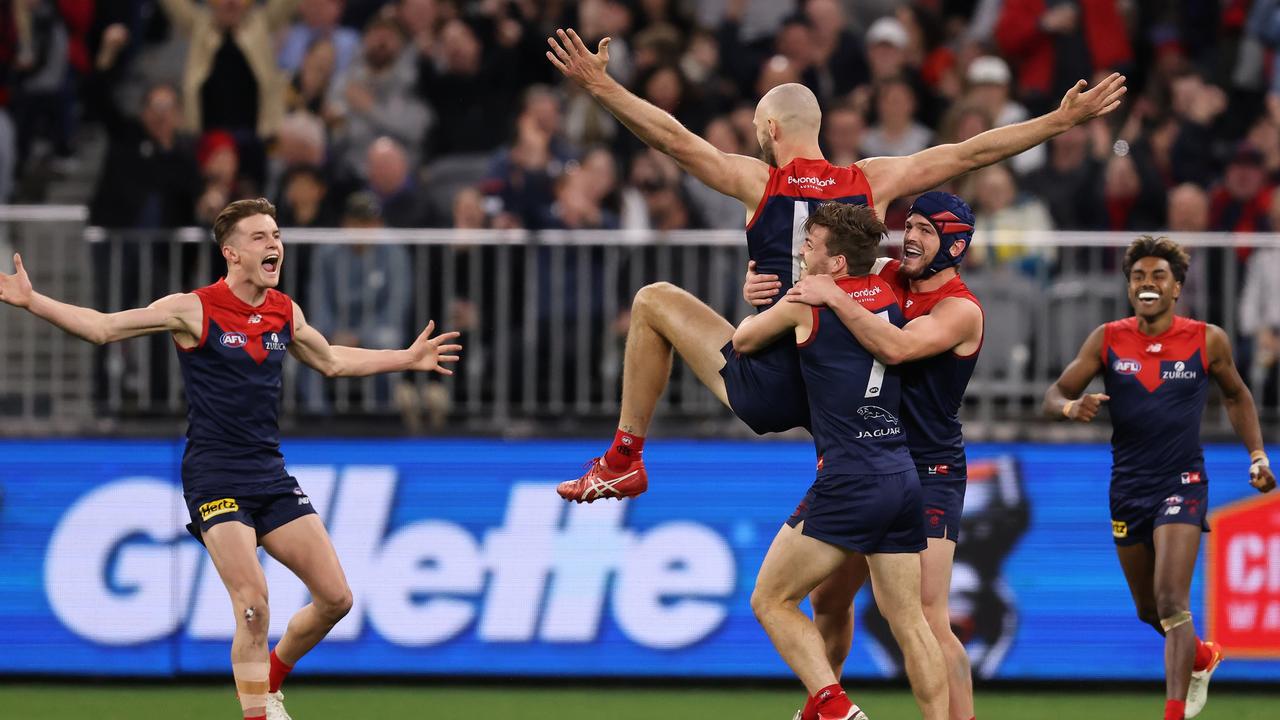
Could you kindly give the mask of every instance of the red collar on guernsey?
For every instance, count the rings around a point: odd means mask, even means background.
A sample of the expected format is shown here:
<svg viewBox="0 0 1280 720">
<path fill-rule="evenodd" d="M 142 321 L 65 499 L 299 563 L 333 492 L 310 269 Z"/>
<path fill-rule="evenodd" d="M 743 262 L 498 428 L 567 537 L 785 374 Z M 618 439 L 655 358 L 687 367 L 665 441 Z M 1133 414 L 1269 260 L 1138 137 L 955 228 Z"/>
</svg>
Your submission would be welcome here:
<svg viewBox="0 0 1280 720">
<path fill-rule="evenodd" d="M 228 303 L 239 306 L 248 311 L 261 309 L 267 306 L 271 299 L 272 288 L 267 288 L 264 294 L 262 303 L 255 305 L 249 304 L 236 295 L 229 285 L 225 275 L 210 287 L 223 296 Z"/>
</svg>

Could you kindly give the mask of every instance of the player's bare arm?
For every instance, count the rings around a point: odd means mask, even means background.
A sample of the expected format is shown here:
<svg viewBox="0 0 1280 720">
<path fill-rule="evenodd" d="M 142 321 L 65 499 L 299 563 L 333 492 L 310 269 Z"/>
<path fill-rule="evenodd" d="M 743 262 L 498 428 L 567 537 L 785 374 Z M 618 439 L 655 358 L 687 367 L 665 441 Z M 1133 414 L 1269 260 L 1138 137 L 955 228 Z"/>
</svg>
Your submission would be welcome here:
<svg viewBox="0 0 1280 720">
<path fill-rule="evenodd" d="M 879 157 L 865 159 L 857 163 L 875 190 L 876 209 L 879 214 L 894 199 L 927 191 L 948 180 L 1024 152 L 1077 125 L 1116 110 L 1126 92 L 1125 77 L 1114 72 L 1095 87 L 1086 91 L 1087 81 L 1081 80 L 1065 94 L 1058 109 L 1024 122 L 988 130 L 962 142 L 936 146 L 905 157 Z"/>
<path fill-rule="evenodd" d="M 557 29 L 556 36 L 547 40 L 552 49 L 546 53 L 549 60 L 567 77 L 582 87 L 644 143 L 671 157 L 686 171 L 708 186 L 743 203 L 748 211 L 754 211 L 764 194 L 769 178 L 768 164 L 756 158 L 722 152 L 684 126 L 668 113 L 633 94 L 607 73 L 609 37 L 600 41 L 597 52 L 592 53 L 571 27 L 567 30 Z"/>
<path fill-rule="evenodd" d="M 1102 403 L 1111 398 L 1102 393 L 1083 394 L 1091 381 L 1103 371 L 1101 356 L 1106 326 L 1099 326 L 1089 335 L 1075 359 L 1066 367 L 1057 381 L 1047 389 L 1042 408 L 1045 415 L 1052 419 L 1066 419 L 1081 422 L 1089 422 L 1097 415 Z"/>
<path fill-rule="evenodd" d="M 0 301 L 26 310 L 72 335 L 98 345 L 161 332 L 171 332 L 180 345 L 187 347 L 195 345 L 201 336 L 202 310 L 199 299 L 193 293 L 174 294 L 158 300 L 145 307 L 113 313 L 105 313 L 89 308 L 64 303 L 39 293 L 34 290 L 19 254 L 14 254 L 15 274 L 0 273 Z"/>
<path fill-rule="evenodd" d="M 429 371 L 451 376 L 454 372 L 444 364 L 458 362 L 462 345 L 451 342 L 459 337 L 459 332 L 446 332 L 431 338 L 435 321 L 430 322 L 409 348 L 401 350 L 375 350 L 353 347 L 331 345 L 320 332 L 308 324 L 300 305 L 293 303 L 294 336 L 289 348 L 295 358 L 328 377 L 353 377 L 403 371 Z"/>
<path fill-rule="evenodd" d="M 810 306 L 826 306 L 831 308 L 862 345 L 882 363 L 893 365 L 934 356 L 948 351 L 969 354 L 977 350 L 982 336 L 983 313 L 976 304 L 964 298 L 947 298 L 938 303 L 929 313 L 911 321 L 900 329 L 868 310 L 838 287 L 829 276 L 817 275 L 804 278 L 789 290 L 785 301 Z"/>
<path fill-rule="evenodd" d="M 807 337 L 812 324 L 812 313 L 808 306 L 784 303 L 779 303 L 773 307 L 756 315 L 745 318 L 735 331 L 732 339 L 735 352 L 750 354 L 770 346 L 790 332 Z"/>
<path fill-rule="evenodd" d="M 1276 481 L 1264 448 L 1262 434 L 1253 397 L 1242 379 L 1234 362 L 1230 342 L 1225 332 L 1219 327 L 1211 324 L 1206 326 L 1206 342 L 1209 358 L 1209 372 L 1220 388 L 1228 417 L 1235 431 L 1251 454 L 1250 483 L 1261 492 L 1268 492 L 1275 488 Z"/>
</svg>

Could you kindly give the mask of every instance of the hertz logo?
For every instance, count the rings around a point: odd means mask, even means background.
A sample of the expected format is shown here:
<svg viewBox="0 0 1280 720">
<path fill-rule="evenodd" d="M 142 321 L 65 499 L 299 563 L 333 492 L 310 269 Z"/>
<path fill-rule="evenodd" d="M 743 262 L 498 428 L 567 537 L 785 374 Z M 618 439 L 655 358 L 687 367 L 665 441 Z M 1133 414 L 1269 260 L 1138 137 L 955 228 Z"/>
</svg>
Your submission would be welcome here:
<svg viewBox="0 0 1280 720">
<path fill-rule="evenodd" d="M 215 516 L 239 510 L 237 500 L 230 498 L 225 498 L 206 503 L 200 506 L 199 510 L 202 520 L 206 521 Z"/>
</svg>

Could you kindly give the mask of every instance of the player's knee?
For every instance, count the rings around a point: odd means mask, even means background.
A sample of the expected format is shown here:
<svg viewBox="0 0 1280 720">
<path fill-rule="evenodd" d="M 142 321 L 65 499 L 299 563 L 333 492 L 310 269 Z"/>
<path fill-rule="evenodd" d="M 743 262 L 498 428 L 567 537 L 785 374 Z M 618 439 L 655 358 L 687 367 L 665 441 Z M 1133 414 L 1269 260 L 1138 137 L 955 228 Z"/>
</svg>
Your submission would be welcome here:
<svg viewBox="0 0 1280 720">
<path fill-rule="evenodd" d="M 653 313 L 657 309 L 664 305 L 664 298 L 669 298 L 673 293 L 678 292 L 678 288 L 671 283 L 663 281 L 643 286 L 634 297 L 631 310 L 633 318 L 646 316 Z"/>
<path fill-rule="evenodd" d="M 753 612 L 758 620 L 762 620 L 767 615 L 776 610 L 785 604 L 785 598 L 775 593 L 764 590 L 757 586 L 753 591 L 750 600 L 750 604 Z"/>
<path fill-rule="evenodd" d="M 1159 630 L 1161 626 L 1160 623 L 1160 615 L 1155 606 L 1141 606 L 1137 608 L 1137 616 L 1140 621 L 1153 627 Z"/>
<path fill-rule="evenodd" d="M 1175 592 L 1158 592 L 1156 596 L 1156 611 L 1158 618 L 1158 623 L 1167 619 L 1176 617 L 1188 612 L 1189 608 L 1189 601 L 1183 593 Z"/>
<path fill-rule="evenodd" d="M 266 594 L 256 590 L 245 590 L 235 593 L 234 605 L 241 623 L 253 633 L 265 633 L 269 625 L 270 617 Z"/>
<path fill-rule="evenodd" d="M 353 596 L 349 588 L 345 586 L 339 592 L 333 593 L 326 597 L 315 599 L 317 608 L 328 621 L 336 623 L 345 617 L 353 607 Z"/>
</svg>

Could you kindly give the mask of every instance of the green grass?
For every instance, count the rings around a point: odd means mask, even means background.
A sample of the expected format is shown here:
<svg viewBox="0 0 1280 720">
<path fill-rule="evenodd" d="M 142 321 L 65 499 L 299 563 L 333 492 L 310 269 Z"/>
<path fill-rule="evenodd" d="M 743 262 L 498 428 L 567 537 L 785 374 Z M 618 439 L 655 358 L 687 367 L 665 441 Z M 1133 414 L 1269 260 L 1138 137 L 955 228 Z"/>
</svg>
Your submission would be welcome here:
<svg viewBox="0 0 1280 720">
<path fill-rule="evenodd" d="M 286 690 L 288 709 L 297 720 L 409 718 L 417 719 L 492 718 L 531 720 L 791 720 L 800 694 L 783 690 L 717 690 L 654 688 L 619 690 L 607 685 L 600 690 L 481 687 L 331 686 L 300 684 Z M 214 686 L 132 685 L 79 687 L 68 684 L 0 685 L 0 717 L 28 720 L 131 720 L 136 719 L 233 720 L 240 715 L 232 689 Z M 1087 718 L 1091 720 L 1142 720 L 1160 718 L 1163 706 L 1158 687 L 1150 693 L 1114 692 L 1087 693 L 993 691 L 979 694 L 979 716 L 985 720 L 1049 720 Z M 1276 720 L 1280 702 L 1274 694 L 1221 692 L 1214 694 L 1202 717 L 1206 720 Z M 855 698 L 874 720 L 920 717 L 914 703 L 906 690 L 855 691 Z"/>
</svg>

